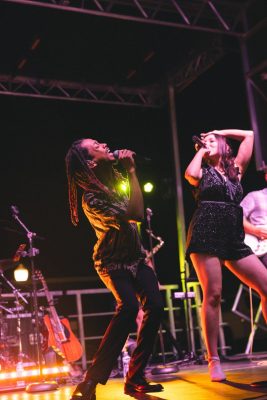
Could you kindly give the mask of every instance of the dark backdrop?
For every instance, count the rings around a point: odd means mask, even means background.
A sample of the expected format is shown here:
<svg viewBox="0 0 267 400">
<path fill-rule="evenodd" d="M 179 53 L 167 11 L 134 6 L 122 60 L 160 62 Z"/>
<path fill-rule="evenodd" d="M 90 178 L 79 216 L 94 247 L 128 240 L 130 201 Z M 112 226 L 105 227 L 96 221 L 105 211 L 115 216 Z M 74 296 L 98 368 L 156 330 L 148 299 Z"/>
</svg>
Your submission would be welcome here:
<svg viewBox="0 0 267 400">
<path fill-rule="evenodd" d="M 95 274 L 91 264 L 91 253 L 95 240 L 95 236 L 85 218 L 80 213 L 80 225 L 76 228 L 72 226 L 69 217 L 64 159 L 67 149 L 75 139 L 88 136 L 108 143 L 111 149 L 122 148 L 129 148 L 152 159 L 151 165 L 138 165 L 138 172 L 141 182 L 149 179 L 155 182 L 155 192 L 145 196 L 145 206 L 153 209 L 152 228 L 155 234 L 162 237 L 165 243 L 155 258 L 158 274 L 162 283 L 179 283 L 179 267 L 177 245 L 175 184 L 171 137 L 167 104 L 163 109 L 153 110 L 112 106 L 28 99 L 0 96 L 1 116 L 1 187 L 0 230 L 1 238 L 0 259 L 12 256 L 18 244 L 26 240 L 17 222 L 13 220 L 10 211 L 10 206 L 14 204 L 19 207 L 21 220 L 42 238 L 35 241 L 35 246 L 39 248 L 41 254 L 35 259 L 47 277 L 86 276 Z M 241 62 L 238 54 L 232 54 L 227 56 L 177 97 L 177 121 L 180 146 L 182 175 L 194 152 L 191 136 L 211 129 L 232 128 L 250 129 L 250 125 Z M 263 186 L 263 179 L 260 172 L 256 172 L 253 158 L 243 184 L 245 193 Z M 193 211 L 194 204 L 189 185 L 184 181 L 185 218 L 187 227 Z M 147 239 L 143 223 L 143 238 L 147 245 Z"/>
</svg>

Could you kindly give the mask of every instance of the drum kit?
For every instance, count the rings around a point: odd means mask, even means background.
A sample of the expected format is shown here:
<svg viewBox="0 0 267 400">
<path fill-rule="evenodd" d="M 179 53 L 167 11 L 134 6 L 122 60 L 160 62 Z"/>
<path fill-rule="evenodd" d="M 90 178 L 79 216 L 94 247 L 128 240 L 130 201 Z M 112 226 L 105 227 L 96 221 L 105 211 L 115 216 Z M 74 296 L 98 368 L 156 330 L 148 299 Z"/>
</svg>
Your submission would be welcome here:
<svg viewBox="0 0 267 400">
<path fill-rule="evenodd" d="M 27 315 L 28 321 L 32 314 L 25 312 L 25 307 L 28 303 L 26 296 L 22 295 L 8 279 L 4 274 L 5 271 L 19 264 L 12 259 L 0 260 L 0 276 L 1 280 L 0 285 L 0 372 L 12 370 L 16 367 L 18 363 L 31 361 L 29 355 L 29 347 L 28 343 L 29 334 L 27 327 L 26 320 L 24 323 L 24 319 Z M 11 293 L 3 293 L 3 286 L 2 282 L 4 282 L 5 286 L 11 289 Z"/>
</svg>

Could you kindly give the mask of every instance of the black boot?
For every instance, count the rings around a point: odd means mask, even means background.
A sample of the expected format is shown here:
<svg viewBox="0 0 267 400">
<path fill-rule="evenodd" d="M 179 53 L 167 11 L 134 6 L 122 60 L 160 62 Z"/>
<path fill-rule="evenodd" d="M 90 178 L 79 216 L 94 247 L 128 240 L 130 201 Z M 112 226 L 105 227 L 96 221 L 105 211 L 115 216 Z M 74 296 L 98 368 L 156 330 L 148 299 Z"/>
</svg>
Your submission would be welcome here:
<svg viewBox="0 0 267 400">
<path fill-rule="evenodd" d="M 96 400 L 96 383 L 91 380 L 87 380 L 89 381 L 84 381 L 78 384 L 71 397 L 70 400 Z"/>
<path fill-rule="evenodd" d="M 138 377 L 138 379 L 136 379 L 130 380 L 127 376 L 126 379 L 124 387 L 124 394 L 139 393 L 156 392 L 160 392 L 164 390 L 163 386 L 161 384 L 148 382 L 145 377 Z"/>
</svg>

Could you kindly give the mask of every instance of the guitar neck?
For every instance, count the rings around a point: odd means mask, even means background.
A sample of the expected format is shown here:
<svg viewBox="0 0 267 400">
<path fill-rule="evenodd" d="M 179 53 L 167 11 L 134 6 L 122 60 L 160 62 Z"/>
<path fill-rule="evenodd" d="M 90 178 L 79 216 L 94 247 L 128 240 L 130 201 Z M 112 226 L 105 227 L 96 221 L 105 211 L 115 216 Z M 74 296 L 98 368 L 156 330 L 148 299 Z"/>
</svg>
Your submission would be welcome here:
<svg viewBox="0 0 267 400">
<path fill-rule="evenodd" d="M 46 283 L 43 277 L 41 277 L 41 280 L 43 287 L 47 300 L 51 317 L 53 322 L 54 328 L 56 329 L 61 341 L 66 341 L 67 339 L 65 335 L 64 329 L 60 321 L 60 319 L 55 308 L 54 303 L 53 297 L 51 295 L 49 291 Z"/>
</svg>

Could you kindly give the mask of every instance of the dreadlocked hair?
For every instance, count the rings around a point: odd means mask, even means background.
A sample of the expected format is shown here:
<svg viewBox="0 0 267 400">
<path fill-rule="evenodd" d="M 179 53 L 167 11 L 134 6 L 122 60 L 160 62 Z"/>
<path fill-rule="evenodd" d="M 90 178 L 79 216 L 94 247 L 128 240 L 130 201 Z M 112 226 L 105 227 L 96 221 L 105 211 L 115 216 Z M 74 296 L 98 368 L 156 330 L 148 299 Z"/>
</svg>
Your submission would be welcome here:
<svg viewBox="0 0 267 400">
<path fill-rule="evenodd" d="M 238 180 L 239 170 L 239 168 L 235 166 L 233 152 L 231 147 L 226 138 L 220 135 L 213 135 L 215 136 L 218 142 L 218 150 L 221 157 L 220 158 L 219 167 L 223 170 L 230 181 L 235 182 Z"/>
<path fill-rule="evenodd" d="M 113 194 L 96 176 L 93 171 L 89 166 L 87 162 L 90 158 L 89 152 L 80 145 L 84 139 L 80 139 L 73 142 L 65 157 L 67 179 L 68 181 L 68 194 L 70 210 L 71 221 L 73 225 L 77 226 L 79 222 L 78 211 L 78 187 L 85 191 L 90 189 L 90 191 L 97 192 L 105 191 L 108 195 L 112 196 Z M 118 180 L 125 179 L 116 169 L 113 169 L 115 179 Z"/>
</svg>

